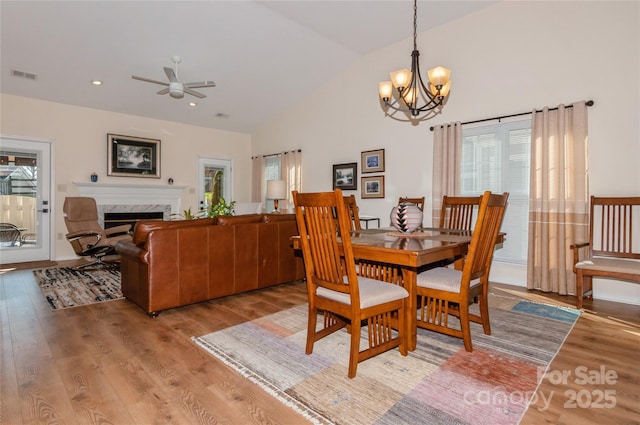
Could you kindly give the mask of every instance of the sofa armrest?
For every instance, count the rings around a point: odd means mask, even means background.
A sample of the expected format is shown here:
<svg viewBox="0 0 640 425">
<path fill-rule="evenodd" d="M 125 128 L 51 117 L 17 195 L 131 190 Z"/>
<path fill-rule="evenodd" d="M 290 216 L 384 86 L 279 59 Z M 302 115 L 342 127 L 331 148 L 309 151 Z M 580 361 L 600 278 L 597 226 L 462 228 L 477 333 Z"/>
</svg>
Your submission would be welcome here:
<svg viewBox="0 0 640 425">
<path fill-rule="evenodd" d="M 115 246 L 116 252 L 125 258 L 130 259 L 137 262 L 144 263 L 148 263 L 148 253 L 146 249 L 137 246 L 131 241 L 127 240 L 117 242 Z"/>
</svg>

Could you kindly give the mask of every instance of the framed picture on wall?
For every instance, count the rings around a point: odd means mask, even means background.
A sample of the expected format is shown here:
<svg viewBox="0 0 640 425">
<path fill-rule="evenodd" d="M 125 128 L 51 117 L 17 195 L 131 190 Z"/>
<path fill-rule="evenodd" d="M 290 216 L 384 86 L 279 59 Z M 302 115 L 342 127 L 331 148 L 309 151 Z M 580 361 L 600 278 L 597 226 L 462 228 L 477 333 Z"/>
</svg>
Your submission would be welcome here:
<svg viewBox="0 0 640 425">
<path fill-rule="evenodd" d="M 385 170 L 384 157 L 385 153 L 384 149 L 365 151 L 361 153 L 361 165 L 362 173 L 382 172 Z"/>
<path fill-rule="evenodd" d="M 160 178 L 160 140 L 118 135 L 114 134 L 108 134 L 108 176 L 114 176 L 137 177 L 150 178 Z"/>
<path fill-rule="evenodd" d="M 352 190 L 357 190 L 357 163 L 353 163 L 337 164 L 333 165 L 333 189 Z"/>
<path fill-rule="evenodd" d="M 362 177 L 361 199 L 374 198 L 385 198 L 384 189 L 384 176 L 372 176 L 370 177 Z"/>
</svg>

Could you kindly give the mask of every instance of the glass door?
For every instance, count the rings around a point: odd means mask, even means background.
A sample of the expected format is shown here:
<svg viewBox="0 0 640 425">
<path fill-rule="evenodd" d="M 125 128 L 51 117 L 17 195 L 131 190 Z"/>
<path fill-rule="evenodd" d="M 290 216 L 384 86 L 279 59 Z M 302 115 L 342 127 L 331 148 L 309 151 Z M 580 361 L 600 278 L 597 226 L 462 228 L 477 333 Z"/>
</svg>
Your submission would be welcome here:
<svg viewBox="0 0 640 425">
<path fill-rule="evenodd" d="M 50 237 L 51 229 L 50 199 L 51 185 L 51 146 L 50 142 L 8 137 L 0 137 L 0 262 L 4 264 L 47 260 L 51 259 Z"/>
<path fill-rule="evenodd" d="M 208 211 L 212 205 L 218 204 L 220 198 L 223 197 L 227 204 L 233 200 L 232 187 L 231 160 L 199 157 L 198 162 L 198 191 L 199 209 Z"/>
</svg>

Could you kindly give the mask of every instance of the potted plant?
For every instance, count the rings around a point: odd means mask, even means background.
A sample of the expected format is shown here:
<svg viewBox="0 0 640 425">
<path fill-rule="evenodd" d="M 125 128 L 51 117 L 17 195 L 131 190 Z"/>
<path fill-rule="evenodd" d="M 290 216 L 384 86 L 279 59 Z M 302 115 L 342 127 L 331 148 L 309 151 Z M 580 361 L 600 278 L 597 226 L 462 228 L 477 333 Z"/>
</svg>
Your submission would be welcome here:
<svg viewBox="0 0 640 425">
<path fill-rule="evenodd" d="M 173 217 L 177 219 L 186 220 L 192 220 L 204 217 L 206 216 L 205 211 L 201 210 L 197 212 L 193 213 L 190 207 L 187 209 L 182 211 L 182 213 L 178 214 L 177 213 L 171 214 L 171 217 Z"/>
<path fill-rule="evenodd" d="M 219 197 L 217 205 L 212 203 L 209 209 L 208 216 L 213 217 L 221 215 L 234 215 L 234 210 L 235 200 L 228 203 L 226 201 L 223 197 Z"/>
</svg>

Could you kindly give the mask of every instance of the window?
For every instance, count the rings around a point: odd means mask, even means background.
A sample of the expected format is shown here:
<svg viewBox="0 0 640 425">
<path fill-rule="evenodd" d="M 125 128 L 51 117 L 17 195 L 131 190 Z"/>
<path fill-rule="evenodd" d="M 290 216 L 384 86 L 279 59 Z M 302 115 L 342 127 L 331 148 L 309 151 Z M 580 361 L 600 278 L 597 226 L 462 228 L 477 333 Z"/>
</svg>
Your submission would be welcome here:
<svg viewBox="0 0 640 425">
<path fill-rule="evenodd" d="M 486 189 L 495 192 L 510 192 L 508 203 L 501 229 L 507 236 L 504 246 L 495 252 L 494 258 L 501 261 L 525 264 L 527 259 L 528 235 L 529 175 L 530 161 L 531 122 L 528 120 L 467 129 L 463 129 L 462 155 L 461 196 L 480 196 Z"/>
<path fill-rule="evenodd" d="M 264 187 L 266 188 L 266 181 L 271 180 L 277 180 L 281 179 L 281 159 L 280 155 L 273 155 L 265 158 L 265 170 Z M 265 191 L 265 198 L 264 203 L 265 207 L 265 211 L 274 211 L 274 200 L 270 199 L 266 199 L 266 189 Z"/>
</svg>

